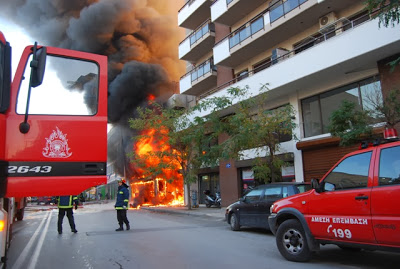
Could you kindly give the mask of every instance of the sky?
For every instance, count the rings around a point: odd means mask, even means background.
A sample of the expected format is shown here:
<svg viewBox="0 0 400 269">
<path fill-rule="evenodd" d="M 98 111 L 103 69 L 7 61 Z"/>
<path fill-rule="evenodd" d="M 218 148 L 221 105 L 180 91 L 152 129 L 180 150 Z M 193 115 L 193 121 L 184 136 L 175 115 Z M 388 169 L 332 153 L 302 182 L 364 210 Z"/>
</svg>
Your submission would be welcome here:
<svg viewBox="0 0 400 269">
<path fill-rule="evenodd" d="M 32 39 L 23 29 L 16 25 L 0 17 L 0 30 L 4 35 L 6 39 L 10 44 L 12 48 L 12 57 L 13 77 L 19 61 L 19 59 L 23 50 L 26 46 L 34 44 L 35 40 Z"/>
</svg>

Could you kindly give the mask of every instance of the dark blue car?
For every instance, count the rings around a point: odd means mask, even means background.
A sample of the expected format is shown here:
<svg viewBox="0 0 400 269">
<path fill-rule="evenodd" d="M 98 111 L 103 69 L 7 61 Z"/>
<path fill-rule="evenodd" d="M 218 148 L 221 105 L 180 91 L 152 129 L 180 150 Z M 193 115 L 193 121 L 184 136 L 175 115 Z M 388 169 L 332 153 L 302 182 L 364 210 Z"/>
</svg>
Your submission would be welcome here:
<svg viewBox="0 0 400 269">
<path fill-rule="evenodd" d="M 263 228 L 269 230 L 268 217 L 270 214 L 270 208 L 273 203 L 278 200 L 286 197 L 307 191 L 312 189 L 310 183 L 288 182 L 281 182 L 277 183 L 274 183 L 258 186 L 250 191 L 236 202 L 227 207 L 225 215 L 225 219 L 233 231 L 240 230 L 241 226 L 256 228 Z"/>
</svg>

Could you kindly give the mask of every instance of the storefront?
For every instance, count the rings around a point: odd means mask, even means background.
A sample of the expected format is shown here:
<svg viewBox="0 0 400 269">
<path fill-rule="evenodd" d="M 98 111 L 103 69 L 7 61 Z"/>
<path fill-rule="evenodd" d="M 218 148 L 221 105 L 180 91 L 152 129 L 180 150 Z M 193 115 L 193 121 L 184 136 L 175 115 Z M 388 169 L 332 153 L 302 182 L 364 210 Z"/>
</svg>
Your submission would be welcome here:
<svg viewBox="0 0 400 269">
<path fill-rule="evenodd" d="M 204 204 L 205 195 L 204 192 L 205 190 L 209 190 L 211 194 L 215 197 L 216 192 L 219 192 L 220 190 L 219 176 L 218 173 L 208 173 L 206 174 L 201 174 L 200 173 L 198 182 L 199 184 L 199 202 L 200 204 Z"/>
</svg>

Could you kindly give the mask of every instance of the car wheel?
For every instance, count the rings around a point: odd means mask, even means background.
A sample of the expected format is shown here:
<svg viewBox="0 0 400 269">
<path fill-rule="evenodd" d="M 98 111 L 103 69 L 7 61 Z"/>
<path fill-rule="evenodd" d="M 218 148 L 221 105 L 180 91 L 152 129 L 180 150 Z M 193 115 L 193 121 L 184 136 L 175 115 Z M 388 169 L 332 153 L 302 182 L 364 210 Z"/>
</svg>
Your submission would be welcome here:
<svg viewBox="0 0 400 269">
<path fill-rule="evenodd" d="M 240 226 L 238 217 L 237 217 L 236 213 L 232 213 L 230 216 L 230 224 L 231 230 L 236 231 L 240 230 Z"/>
<path fill-rule="evenodd" d="M 276 234 L 276 241 L 278 249 L 282 256 L 289 260 L 289 261 L 302 262 L 308 261 L 311 257 L 312 253 L 309 248 L 303 227 L 298 220 L 290 219 L 283 222 L 279 227 Z"/>
</svg>

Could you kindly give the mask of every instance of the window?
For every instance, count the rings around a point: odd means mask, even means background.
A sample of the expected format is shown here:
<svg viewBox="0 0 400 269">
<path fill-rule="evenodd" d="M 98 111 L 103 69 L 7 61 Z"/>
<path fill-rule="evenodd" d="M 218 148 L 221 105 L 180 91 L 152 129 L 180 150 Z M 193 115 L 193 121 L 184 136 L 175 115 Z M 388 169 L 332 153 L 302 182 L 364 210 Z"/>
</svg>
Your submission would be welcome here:
<svg viewBox="0 0 400 269">
<path fill-rule="evenodd" d="M 304 136 L 307 137 L 328 133 L 328 127 L 330 123 L 330 117 L 333 111 L 337 110 L 341 104 L 343 100 L 348 100 L 357 104 L 358 109 L 371 109 L 372 105 L 369 98 L 372 96 L 376 96 L 381 98 L 381 87 L 379 79 L 375 77 L 373 77 L 332 90 L 321 94 L 304 99 L 301 101 L 302 107 L 302 112 L 304 128 Z M 375 121 L 381 121 L 377 115 L 371 115 Z"/>
<path fill-rule="evenodd" d="M 39 86 L 31 89 L 31 93 L 28 114 L 54 115 L 93 115 L 97 113 L 98 91 L 98 79 L 99 69 L 96 63 L 79 61 L 74 59 L 59 57 L 48 55 L 46 61 L 46 68 L 43 83 Z M 21 83 L 17 101 L 17 114 L 25 114 L 30 74 L 30 68 L 25 68 L 24 79 Z M 32 59 L 32 54 L 27 62 L 30 63 Z"/>
<path fill-rule="evenodd" d="M 271 66 L 270 56 L 269 58 L 268 56 L 268 58 L 258 63 L 253 66 L 253 70 L 254 74 L 263 70 Z"/>
<path fill-rule="evenodd" d="M 248 77 L 249 76 L 248 71 L 248 69 L 244 70 L 240 72 L 237 74 L 236 75 L 237 81 L 243 80 L 243 79 Z"/>
<path fill-rule="evenodd" d="M 280 186 L 275 186 L 273 187 L 267 188 L 265 192 L 264 200 L 273 201 L 275 201 L 279 199 L 283 198 L 282 189 L 282 187 Z"/>
<path fill-rule="evenodd" d="M 379 176 L 379 185 L 387 185 L 400 184 L 400 146 L 388 148 L 382 150 L 380 155 Z"/>
<path fill-rule="evenodd" d="M 343 190 L 357 188 L 363 188 L 367 187 L 368 181 L 368 176 L 370 161 L 372 155 L 372 151 L 371 151 L 351 156 L 345 159 L 334 168 L 331 172 L 324 180 L 324 190 L 327 191 Z"/>
<path fill-rule="evenodd" d="M 260 200 L 260 197 L 264 191 L 264 189 L 255 189 L 251 191 L 245 196 L 245 201 L 248 202 L 255 202 Z"/>
</svg>

